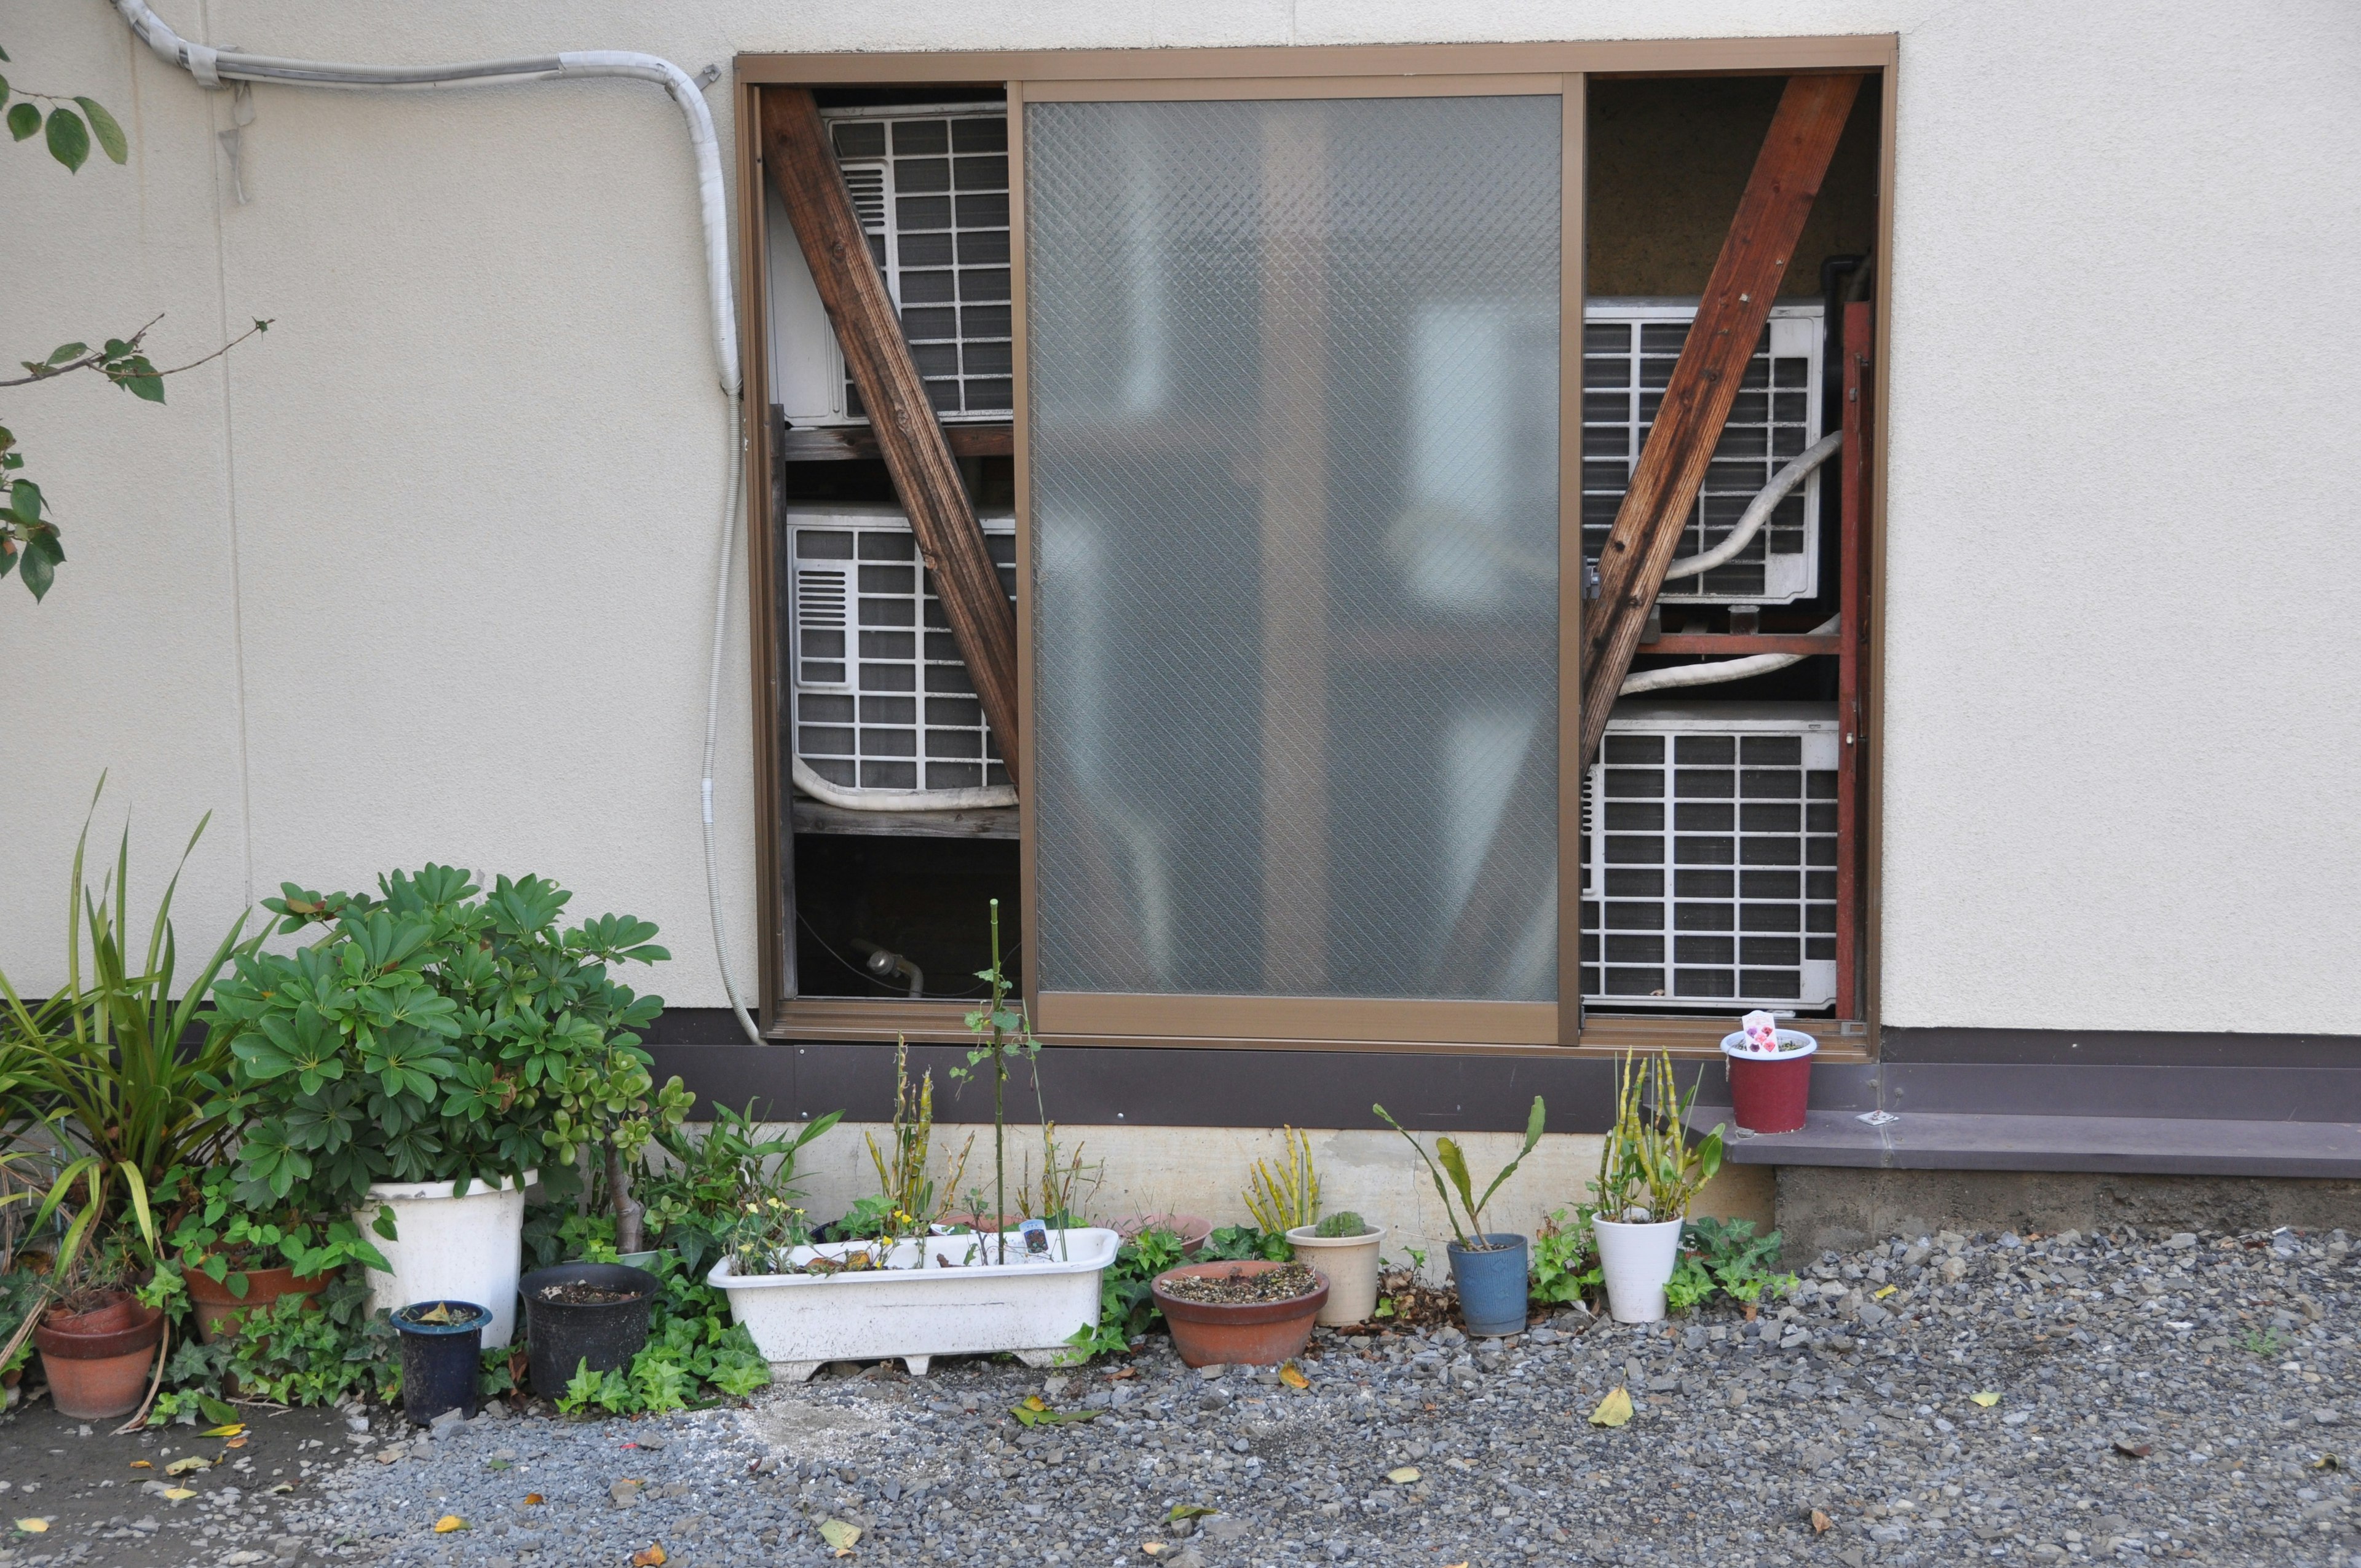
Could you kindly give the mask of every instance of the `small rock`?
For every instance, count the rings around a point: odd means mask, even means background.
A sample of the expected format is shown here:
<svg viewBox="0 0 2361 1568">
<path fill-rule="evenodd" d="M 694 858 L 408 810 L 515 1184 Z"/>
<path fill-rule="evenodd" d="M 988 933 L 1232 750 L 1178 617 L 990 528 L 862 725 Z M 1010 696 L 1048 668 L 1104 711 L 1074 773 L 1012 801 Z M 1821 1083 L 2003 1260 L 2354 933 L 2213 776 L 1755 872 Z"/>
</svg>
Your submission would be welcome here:
<svg viewBox="0 0 2361 1568">
<path fill-rule="evenodd" d="M 614 1482 L 609 1488 L 611 1505 L 618 1508 L 629 1508 L 637 1503 L 643 1489 L 642 1482 L 626 1479 Z"/>
<path fill-rule="evenodd" d="M 2333 1426 L 2340 1424 L 2343 1419 L 2340 1412 L 2333 1409 L 2316 1409 L 2312 1413 L 2312 1418 L 2315 1423 L 2322 1426 Z"/>
<path fill-rule="evenodd" d="M 2164 1244 L 2167 1248 L 2174 1250 L 2192 1250 L 2198 1245 L 2198 1236 L 2192 1232 L 2181 1232 L 2170 1235 Z"/>
<path fill-rule="evenodd" d="M 1229 1515 L 1219 1515 L 1207 1521 L 1204 1527 L 1204 1535 L 1213 1541 L 1228 1542 L 1242 1540 L 1249 1534 L 1252 1527 L 1246 1520 Z"/>
</svg>

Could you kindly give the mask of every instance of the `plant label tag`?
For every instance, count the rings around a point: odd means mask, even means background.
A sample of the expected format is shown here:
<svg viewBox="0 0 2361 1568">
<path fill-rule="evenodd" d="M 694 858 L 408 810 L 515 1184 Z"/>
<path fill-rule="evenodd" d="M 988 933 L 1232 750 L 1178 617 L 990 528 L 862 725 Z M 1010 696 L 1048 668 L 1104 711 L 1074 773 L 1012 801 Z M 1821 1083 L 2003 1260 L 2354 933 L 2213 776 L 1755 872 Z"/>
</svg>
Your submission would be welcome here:
<svg viewBox="0 0 2361 1568">
<path fill-rule="evenodd" d="M 1048 1229 L 1044 1221 L 1038 1219 L 1028 1219 L 1020 1223 L 1019 1230 L 1027 1254 L 1046 1255 L 1049 1247 Z"/>
</svg>

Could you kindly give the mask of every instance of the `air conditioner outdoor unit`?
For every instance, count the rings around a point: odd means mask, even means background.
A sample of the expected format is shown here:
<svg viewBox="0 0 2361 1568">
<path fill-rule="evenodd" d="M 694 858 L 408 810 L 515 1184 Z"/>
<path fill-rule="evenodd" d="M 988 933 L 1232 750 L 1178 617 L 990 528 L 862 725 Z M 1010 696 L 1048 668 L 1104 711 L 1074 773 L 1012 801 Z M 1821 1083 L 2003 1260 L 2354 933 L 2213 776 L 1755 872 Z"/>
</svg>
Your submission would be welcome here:
<svg viewBox="0 0 2361 1568">
<path fill-rule="evenodd" d="M 1618 1007 L 1725 1011 L 1737 1007 L 1813 1009 L 1833 1004 L 1836 992 L 1837 785 L 1840 739 L 1835 707 L 1827 704 L 1702 703 L 1617 707 L 1583 792 L 1582 992 L 1587 1002 Z"/>
<path fill-rule="evenodd" d="M 798 757 L 831 784 L 889 800 L 896 793 L 1006 785 L 1009 780 L 951 633 L 934 595 L 905 513 L 887 506 L 832 505 L 823 509 L 790 509 L 785 518 L 792 587 L 788 598 L 792 743 Z M 1015 590 L 1015 520 L 1006 514 L 979 519 L 1006 590 Z"/>
<path fill-rule="evenodd" d="M 1586 561 L 1598 560 L 1698 304 L 1696 300 L 1600 297 L 1586 302 L 1584 346 L 1582 531 Z M 1774 304 L 1710 465 L 1678 555 L 1694 556 L 1721 541 L 1779 468 L 1820 438 L 1824 307 L 1817 301 Z M 1699 577 L 1669 581 L 1658 598 L 1661 604 L 1788 603 L 1817 596 L 1820 475 L 1817 471 L 1775 508 L 1767 525 L 1738 557 Z"/>
<path fill-rule="evenodd" d="M 938 415 L 948 422 L 1008 420 L 1014 406 L 1006 106 L 994 103 L 824 109 L 821 115 L 870 246 L 901 315 L 905 334 Z M 783 203 L 774 192 L 768 197 L 772 321 L 772 397 L 793 427 L 866 422 Z"/>
</svg>

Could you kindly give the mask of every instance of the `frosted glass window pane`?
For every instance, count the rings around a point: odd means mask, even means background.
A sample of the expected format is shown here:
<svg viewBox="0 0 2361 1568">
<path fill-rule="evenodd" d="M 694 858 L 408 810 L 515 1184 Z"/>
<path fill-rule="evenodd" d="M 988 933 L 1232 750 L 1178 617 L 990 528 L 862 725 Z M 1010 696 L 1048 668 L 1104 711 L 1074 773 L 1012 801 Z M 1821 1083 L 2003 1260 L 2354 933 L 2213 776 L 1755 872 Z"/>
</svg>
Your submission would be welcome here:
<svg viewBox="0 0 2361 1568">
<path fill-rule="evenodd" d="M 1028 314 L 1039 983 L 1049 991 L 1550 1000 L 1555 997 L 1556 890 L 1485 874 L 1487 864 L 1555 865 L 1561 105 L 1554 96 L 1281 102 L 1031 104 L 1026 107 Z"/>
</svg>

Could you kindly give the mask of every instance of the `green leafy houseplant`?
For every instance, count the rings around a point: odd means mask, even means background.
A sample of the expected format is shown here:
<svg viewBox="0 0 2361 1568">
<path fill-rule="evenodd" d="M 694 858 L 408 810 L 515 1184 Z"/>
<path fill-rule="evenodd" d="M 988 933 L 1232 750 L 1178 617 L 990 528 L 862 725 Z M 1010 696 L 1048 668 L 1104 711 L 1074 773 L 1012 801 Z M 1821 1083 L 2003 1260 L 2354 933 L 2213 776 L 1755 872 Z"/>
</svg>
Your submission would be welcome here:
<svg viewBox="0 0 2361 1568">
<path fill-rule="evenodd" d="M 170 1212 L 194 1172 L 218 1158 L 238 1128 L 220 1092 L 229 1058 L 215 1042 L 187 1046 L 211 985 L 228 963 L 253 952 L 260 938 L 245 939 L 242 916 L 182 985 L 170 910 L 180 873 L 177 868 L 152 916 L 144 949 L 133 945 L 127 903 L 128 833 L 124 834 L 112 872 L 94 890 L 84 883 L 87 817 L 73 857 L 68 910 L 67 975 L 63 985 L 38 1007 L 28 1005 L 5 975 L 0 978 L 0 1142 L 11 1149 L 13 1198 L 41 1194 L 28 1229 L 38 1232 L 58 1216 L 65 1224 L 51 1262 L 49 1290 L 71 1292 L 94 1244 L 113 1242 L 151 1265 L 160 1254 Z M 201 820 L 182 852 L 183 868 L 210 818 Z"/>
<path fill-rule="evenodd" d="M 269 1213 L 249 1212 L 233 1198 L 234 1173 L 227 1166 L 210 1168 L 202 1178 L 196 1202 L 184 1212 L 166 1240 L 181 1270 L 203 1273 L 242 1300 L 247 1293 L 247 1269 L 284 1266 L 301 1278 L 334 1274 L 355 1261 L 384 1270 L 390 1266 L 358 1226 L 344 1215 L 312 1216 L 292 1206 Z"/>
<path fill-rule="evenodd" d="M 1596 1215 L 1622 1223 L 1650 1223 L 1685 1217 L 1689 1202 L 1720 1168 L 1724 1130 L 1719 1126 L 1692 1146 L 1684 1121 L 1698 1087 L 1693 1083 L 1686 1097 L 1678 1092 L 1669 1052 L 1642 1062 L 1628 1052 L 1619 1068 L 1616 1117 L 1602 1146 L 1599 1175 L 1592 1184 Z"/>
<path fill-rule="evenodd" d="M 743 1113 L 717 1104 L 702 1135 L 693 1136 L 686 1125 L 659 1127 L 648 1153 L 652 1160 L 636 1183 L 645 1205 L 647 1237 L 676 1251 L 685 1273 L 697 1278 L 723 1253 L 746 1205 L 769 1193 L 796 1197 L 796 1163 L 799 1151 L 837 1125 L 843 1113 L 831 1112 L 809 1120 L 790 1136 L 756 1137 L 751 1102 Z M 656 1164 L 652 1157 L 659 1147 L 668 1159 Z"/>
<path fill-rule="evenodd" d="M 1479 1198 L 1476 1197 L 1465 1156 L 1457 1142 L 1447 1136 L 1437 1136 L 1435 1155 L 1431 1157 L 1422 1145 L 1379 1105 L 1373 1105 L 1373 1113 L 1404 1137 L 1428 1168 L 1460 1249 L 1466 1252 L 1495 1251 L 1495 1245 L 1488 1240 L 1482 1221 L 1482 1210 L 1540 1142 L 1546 1121 L 1543 1097 L 1534 1097 L 1523 1142 L 1518 1155 L 1496 1176 Z M 1460 1204 L 1455 1212 L 1453 1201 L 1455 1189 Z M 1460 1214 L 1465 1213 L 1466 1225 L 1461 1226 Z M 1452 1185 L 1445 1185 L 1446 1172 Z"/>
<path fill-rule="evenodd" d="M 677 1077 L 657 1089 L 636 1032 L 661 1011 L 661 998 L 638 995 L 610 977 L 609 966 L 666 959 L 652 923 L 612 914 L 565 929 L 558 919 L 572 895 L 545 879 L 500 877 L 488 895 L 461 870 L 432 864 L 379 878 L 379 896 L 315 894 L 290 884 L 266 903 L 287 935 L 323 926 L 324 938 L 287 956 L 247 950 L 216 989 L 217 1018 L 207 1049 L 226 1047 L 243 1134 L 236 1158 L 236 1200 L 262 1212 L 291 1203 L 312 1214 L 359 1209 L 373 1181 L 498 1181 L 539 1167 L 546 1185 L 562 1179 L 580 1153 L 603 1150 L 620 1251 L 641 1250 L 641 1212 L 628 1173 L 658 1128 L 678 1125 L 691 1100 Z"/>
<path fill-rule="evenodd" d="M 1563 1208 L 1554 1212 L 1538 1228 L 1532 1250 L 1530 1299 L 1548 1305 L 1580 1301 L 1605 1282 L 1591 1226 L 1593 1213 L 1587 1205 L 1577 1205 L 1571 1213 Z"/>
</svg>

